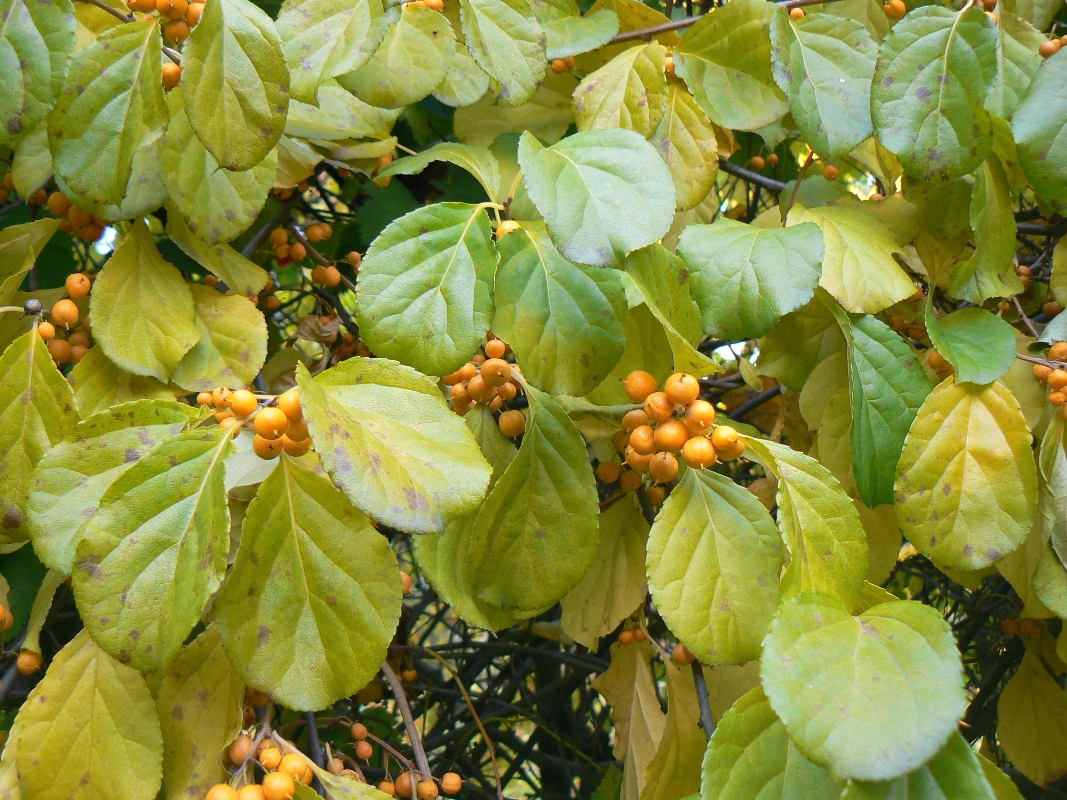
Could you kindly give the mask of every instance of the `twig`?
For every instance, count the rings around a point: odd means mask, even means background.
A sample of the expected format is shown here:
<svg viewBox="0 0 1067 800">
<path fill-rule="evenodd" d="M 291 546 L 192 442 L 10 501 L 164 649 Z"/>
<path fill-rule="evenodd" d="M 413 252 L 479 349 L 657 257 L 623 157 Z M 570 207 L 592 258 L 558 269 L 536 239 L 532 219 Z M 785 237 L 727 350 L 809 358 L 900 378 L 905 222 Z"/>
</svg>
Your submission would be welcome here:
<svg viewBox="0 0 1067 800">
<path fill-rule="evenodd" d="M 402 685 L 392 668 L 385 660 L 381 666 L 381 670 L 388 680 L 401 713 L 414 752 L 417 765 L 424 778 L 429 779 L 432 775 L 424 747 L 412 714 Z"/>
<path fill-rule="evenodd" d="M 691 666 L 693 672 L 700 714 L 700 724 L 704 730 L 707 741 L 711 739 L 715 729 L 715 724 L 711 712 L 709 694 L 700 662 L 694 661 Z"/>
<path fill-rule="evenodd" d="M 1019 300 L 1017 295 L 1013 295 L 1012 300 L 1019 315 L 1035 339 L 1039 339 L 1040 335 L 1033 323 L 1024 311 Z"/>
<path fill-rule="evenodd" d="M 814 162 L 815 153 L 812 151 L 802 166 L 795 182 L 786 206 L 782 210 L 781 219 L 782 227 L 786 227 L 787 216 L 794 204 L 801 184 L 810 166 Z"/>
<path fill-rule="evenodd" d="M 309 255 L 322 266 L 331 266 L 335 263 L 326 258 L 310 243 L 305 234 L 295 223 L 289 222 L 286 227 L 292 232 L 294 236 L 306 249 Z"/>
<path fill-rule="evenodd" d="M 742 167 L 722 157 L 719 157 L 719 169 L 729 174 L 778 194 L 782 193 L 786 187 L 785 183 Z"/>
<path fill-rule="evenodd" d="M 730 412 L 731 419 L 741 420 L 750 413 L 761 405 L 781 394 L 783 390 L 783 384 L 776 384 L 776 385 L 752 397 Z"/>
<path fill-rule="evenodd" d="M 612 39 L 610 43 L 617 43 L 641 39 L 648 40 L 659 34 L 674 31 L 691 26 L 707 15 L 703 14 L 649 27 L 621 33 Z M 776 5 L 788 9 L 824 4 L 834 0 L 783 0 Z"/>
<path fill-rule="evenodd" d="M 290 198 L 282 202 L 275 214 L 261 226 L 241 250 L 241 255 L 250 259 L 269 236 L 271 231 L 284 223 L 288 218 L 300 200 L 300 194 L 295 192 Z"/>
<path fill-rule="evenodd" d="M 309 744 L 312 758 L 320 768 L 326 768 L 326 758 L 319 737 L 315 714 L 312 710 L 305 713 L 306 726 L 308 731 Z"/>
</svg>

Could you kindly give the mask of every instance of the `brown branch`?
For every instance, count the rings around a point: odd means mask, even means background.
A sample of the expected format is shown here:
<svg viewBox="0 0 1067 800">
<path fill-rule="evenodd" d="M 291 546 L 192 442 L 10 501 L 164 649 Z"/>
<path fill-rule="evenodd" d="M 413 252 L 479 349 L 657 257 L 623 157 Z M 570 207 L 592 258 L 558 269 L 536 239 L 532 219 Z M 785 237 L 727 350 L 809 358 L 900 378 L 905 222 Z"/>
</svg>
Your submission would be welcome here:
<svg viewBox="0 0 1067 800">
<path fill-rule="evenodd" d="M 719 167 L 722 171 L 775 193 L 780 194 L 785 190 L 787 184 L 772 178 L 742 167 L 722 157 L 719 157 Z"/>
<path fill-rule="evenodd" d="M 621 33 L 614 37 L 610 43 L 618 43 L 635 40 L 649 40 L 659 34 L 682 29 L 691 26 L 707 15 L 702 14 L 649 27 Z M 785 9 L 799 8 L 814 5 L 821 5 L 834 0 L 783 0 L 776 4 Z"/>
<path fill-rule="evenodd" d="M 711 713 L 709 693 L 701 666 L 698 661 L 694 661 L 691 665 L 693 673 L 700 712 L 700 724 L 703 729 L 707 740 L 711 739 L 715 729 L 715 724 Z"/>
<path fill-rule="evenodd" d="M 384 661 L 381 666 L 381 670 L 388 680 L 401 713 L 414 752 L 417 765 L 424 779 L 430 779 L 432 775 L 424 747 L 412 714 L 402 685 L 388 662 Z"/>
</svg>

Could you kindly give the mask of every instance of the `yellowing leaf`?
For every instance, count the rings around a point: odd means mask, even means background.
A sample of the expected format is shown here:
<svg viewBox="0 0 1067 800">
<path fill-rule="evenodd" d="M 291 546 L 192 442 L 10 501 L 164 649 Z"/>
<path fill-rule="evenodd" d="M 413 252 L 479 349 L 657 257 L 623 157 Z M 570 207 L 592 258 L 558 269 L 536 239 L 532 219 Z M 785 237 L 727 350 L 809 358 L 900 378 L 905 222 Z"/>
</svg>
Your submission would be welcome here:
<svg viewBox="0 0 1067 800">
<path fill-rule="evenodd" d="M 473 512 L 483 497 L 492 471 L 463 420 L 450 411 L 434 381 L 409 368 L 385 359 L 352 358 L 318 375 L 314 380 L 302 365 L 297 366 L 297 378 L 312 436 L 325 470 L 351 501 L 371 518 L 404 531 L 426 533 L 442 530 L 446 521 Z"/>
<path fill-rule="evenodd" d="M 678 666 L 670 662 L 665 662 L 668 706 L 665 729 L 654 756 L 645 771 L 645 785 L 640 800 L 678 800 L 699 791 L 701 783 L 701 764 L 706 748 L 706 738 L 700 723 L 700 715 L 693 673 L 690 668 Z"/>
<path fill-rule="evenodd" d="M 210 391 L 213 387 L 222 386 L 232 389 L 241 388 L 252 383 L 264 364 L 267 348 L 267 327 L 263 314 L 246 297 L 239 295 L 226 296 L 213 287 L 197 284 L 189 284 L 194 299 L 195 323 L 201 334 L 200 340 L 181 360 L 172 375 L 172 382 L 189 391 Z"/>
<path fill-rule="evenodd" d="M 214 607 L 228 657 L 244 680 L 289 708 L 300 710 L 322 709 L 362 688 L 378 671 L 399 620 L 402 591 L 396 559 L 386 540 L 331 482 L 284 454 L 249 506 L 233 571 Z"/>
<path fill-rule="evenodd" d="M 161 257 L 144 220 L 138 220 L 107 262 L 94 285 L 90 305 L 94 336 L 107 358 L 126 371 L 167 381 L 184 356 L 202 337 L 194 322 L 194 306 L 191 292 L 178 270 Z"/>
<path fill-rule="evenodd" d="M 226 244 L 210 246 L 189 229 L 179 212 L 168 213 L 167 224 L 167 237 L 184 252 L 218 277 L 237 295 L 254 296 L 263 289 L 269 277 L 266 271 Z"/>
<path fill-rule="evenodd" d="M 502 85 L 496 103 L 506 106 L 520 105 L 532 96 L 542 81 L 546 70 L 546 36 L 535 16 L 528 0 L 460 0 L 462 26 L 466 44 L 478 67 Z"/>
<path fill-rule="evenodd" d="M 154 703 L 143 678 L 136 671 L 117 662 L 97 646 L 84 630 L 58 654 L 42 681 L 31 692 L 20 713 L 21 735 L 35 746 L 18 748 L 17 759 L 18 771 L 26 797 L 43 800 L 154 800 L 161 785 L 162 740 Z"/>
<path fill-rule="evenodd" d="M 72 193 L 71 200 L 82 197 L 99 204 L 119 204 L 123 199 L 132 170 L 132 158 L 137 151 L 159 138 L 165 129 L 168 114 L 161 83 L 162 44 L 158 23 L 152 18 L 109 28 L 94 42 L 75 56 L 56 104 L 47 121 L 55 170 Z"/>
<path fill-rule="evenodd" d="M 107 358 L 101 347 L 93 347 L 72 370 L 69 377 L 79 409 L 86 415 L 98 413 L 113 406 L 142 399 L 171 400 L 175 396 L 168 386 L 152 377 L 135 375 L 122 369 Z"/>
<path fill-rule="evenodd" d="M 228 431 L 212 428 L 184 432 L 164 440 L 114 481 L 101 497 L 98 509 L 83 525 L 74 561 L 73 584 L 79 613 L 96 641 L 121 661 L 147 671 L 161 669 L 173 658 L 200 617 L 209 599 L 221 583 L 227 565 L 229 523 L 223 479 L 225 459 L 233 449 Z"/>
<path fill-rule="evenodd" d="M 561 139 L 574 118 L 571 103 L 571 94 L 579 81 L 573 75 L 552 73 L 546 77 L 540 87 L 526 103 L 515 107 L 496 105 L 493 98 L 487 96 L 472 105 L 457 109 L 454 122 L 455 134 L 459 141 L 467 144 L 490 146 L 502 134 L 528 131 L 543 142 L 552 143 Z"/>
<path fill-rule="evenodd" d="M 1016 400 L 999 381 L 985 386 L 957 384 L 951 377 L 938 386 L 922 406 L 910 430 L 897 469 L 895 491 L 898 517 L 905 537 L 937 564 L 958 569 L 977 569 L 1000 560 L 1023 543 L 1035 517 L 1038 491 L 1036 466 L 1031 450 L 1031 436 Z"/>
<path fill-rule="evenodd" d="M 1013 765 L 1029 779 L 1043 786 L 1067 773 L 1067 696 L 1033 651 L 1028 649 L 1018 670 L 1002 691 L 997 706 L 997 739 Z"/>
<path fill-rule="evenodd" d="M 873 606 L 858 617 L 850 616 L 836 598 L 809 592 L 783 605 L 765 642 L 761 673 L 763 686 L 774 710 L 784 722 L 793 742 L 809 760 L 828 769 L 837 779 L 886 780 L 904 775 L 932 758 L 953 734 L 966 705 L 960 656 L 950 627 L 937 610 L 914 601 L 889 602 Z"/>
<path fill-rule="evenodd" d="M 206 5 L 201 18 L 183 48 L 183 70 L 181 88 L 190 125 L 208 153 L 225 169 L 237 171 L 250 169 L 264 159 L 274 147 L 283 132 L 289 99 L 290 75 L 280 39 L 272 19 L 249 0 L 221 0 Z"/>
<path fill-rule="evenodd" d="M 18 541 L 27 538 L 26 517 L 27 501 L 32 471 L 47 451 L 69 433 L 78 419 L 71 390 L 49 355 L 43 340 L 36 330 L 31 329 L 9 345 L 0 358 L 0 542 Z"/>
<path fill-rule="evenodd" d="M 201 800 L 214 784 L 225 781 L 228 776 L 220 761 L 219 754 L 236 736 L 242 727 L 245 687 L 228 661 L 217 626 L 213 623 L 180 651 L 164 673 L 156 698 L 156 706 L 162 730 L 164 779 L 169 800 Z"/>
<path fill-rule="evenodd" d="M 10 304 L 22 283 L 25 275 L 34 265 L 37 258 L 59 228 L 58 220 L 42 219 L 36 221 L 7 227 L 0 231 L 0 304 Z"/>
<path fill-rule="evenodd" d="M 674 80 L 667 82 L 667 96 L 665 112 L 650 139 L 667 165 L 674 179 L 677 195 L 676 210 L 686 210 L 693 208 L 706 198 L 714 185 L 718 170 L 718 150 L 714 127 L 681 81 Z"/>
<path fill-rule="evenodd" d="M 622 128 L 632 130 L 647 138 L 655 131 L 666 109 L 667 87 L 664 75 L 664 49 L 657 43 L 631 47 L 585 78 L 574 92 L 575 115 L 579 130 Z"/>
<path fill-rule="evenodd" d="M 705 664 L 742 664 L 759 656 L 762 641 L 777 605 L 777 589 L 782 563 L 781 538 L 764 506 L 750 493 L 718 473 L 687 469 L 656 517 L 648 540 L 647 571 L 651 596 L 669 629 Z"/>
<path fill-rule="evenodd" d="M 561 623 L 563 631 L 574 640 L 595 651 L 598 639 L 616 629 L 621 622 L 643 603 L 647 589 L 644 565 L 649 526 L 633 498 L 623 497 L 603 511 L 599 518 L 599 547 L 592 566 L 579 584 L 560 600 L 562 610 Z"/>
<path fill-rule="evenodd" d="M 163 439 L 178 432 L 198 415 L 194 408 L 172 401 L 143 400 L 110 408 L 80 422 L 71 436 L 48 451 L 34 470 L 27 505 L 28 524 L 35 552 L 47 567 L 69 575 L 82 523 L 95 512 L 101 497 L 114 480 Z"/>
</svg>

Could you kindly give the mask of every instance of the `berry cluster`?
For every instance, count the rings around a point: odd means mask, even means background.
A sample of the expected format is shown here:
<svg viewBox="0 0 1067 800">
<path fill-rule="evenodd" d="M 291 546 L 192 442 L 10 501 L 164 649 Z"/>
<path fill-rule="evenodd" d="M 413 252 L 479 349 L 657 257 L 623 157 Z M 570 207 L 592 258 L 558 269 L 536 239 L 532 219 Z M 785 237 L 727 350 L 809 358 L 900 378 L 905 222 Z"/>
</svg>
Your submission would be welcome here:
<svg viewBox="0 0 1067 800">
<path fill-rule="evenodd" d="M 188 2 L 188 0 L 127 0 L 127 4 L 131 11 L 146 14 L 156 13 L 164 21 L 163 34 L 168 41 L 179 47 L 184 43 L 191 33 L 191 29 L 199 23 L 204 7 L 204 2 Z M 166 91 L 175 88 L 179 83 L 181 75 L 181 65 L 170 60 L 165 60 L 162 66 L 162 83 Z"/>
<path fill-rule="evenodd" d="M 1018 620 L 1010 617 L 1003 620 L 1000 626 L 1003 633 L 1010 636 L 1020 636 L 1026 639 L 1035 640 L 1040 638 L 1044 630 L 1042 620 L 1031 618 L 1025 618 Z"/>
<path fill-rule="evenodd" d="M 576 69 L 576 62 L 574 56 L 569 56 L 562 59 L 555 59 L 551 61 L 550 66 L 553 72 L 560 74 Z"/>
<path fill-rule="evenodd" d="M 86 297 L 91 289 L 91 279 L 87 274 L 79 272 L 67 276 L 65 287 L 69 298 L 57 301 L 48 313 L 50 320 L 38 320 L 37 331 L 46 342 L 50 355 L 57 366 L 80 362 L 92 346 L 90 319 L 86 317 L 78 327 L 80 311 L 74 300 Z M 79 330 L 71 330 L 76 326 Z"/>
<path fill-rule="evenodd" d="M 49 192 L 44 188 L 40 188 L 25 198 L 28 205 L 38 207 L 44 207 L 61 220 L 60 229 L 66 232 L 75 234 L 81 240 L 90 243 L 98 241 L 103 235 L 105 229 L 110 223 L 73 204 L 62 191 L 56 190 Z M 9 170 L 3 177 L 3 187 L 0 191 L 0 204 L 7 202 L 14 189 L 12 174 Z"/>
<path fill-rule="evenodd" d="M 1047 354 L 1048 361 L 1054 363 L 1036 363 L 1033 368 L 1033 376 L 1038 382 L 1046 385 L 1049 390 L 1047 401 L 1053 406 L 1060 408 L 1065 419 L 1067 419 L 1067 342 L 1059 341 L 1052 345 Z"/>
<path fill-rule="evenodd" d="M 264 772 L 261 783 L 248 783 L 237 789 L 226 783 L 215 784 L 208 791 L 204 800 L 291 800 L 295 794 L 297 782 L 310 786 L 314 774 L 308 760 L 299 752 L 290 752 L 284 755 L 274 742 L 265 738 L 258 743 L 246 734 L 240 734 L 228 748 L 229 760 L 239 768 L 254 757 Z M 243 774 L 239 769 L 237 774 Z"/>
<path fill-rule="evenodd" d="M 444 0 L 411 0 L 404 5 L 411 7 L 425 7 L 438 12 L 443 12 L 445 7 Z"/>
<path fill-rule="evenodd" d="M 627 377 L 623 385 L 630 400 L 642 403 L 642 408 L 632 410 L 623 417 L 622 428 L 613 439 L 616 448 L 623 456 L 627 471 L 615 462 L 602 462 L 597 468 L 597 478 L 606 483 L 618 482 L 623 491 L 636 490 L 641 484 L 643 475 L 647 475 L 653 484 L 666 484 L 676 478 L 680 467 L 678 455 L 693 469 L 704 469 L 717 463 L 735 460 L 743 453 L 746 445 L 732 426 L 715 424 L 716 410 L 712 404 L 699 398 L 700 386 L 695 376 L 685 373 L 676 373 L 667 378 L 661 391 L 653 375 L 643 371 L 633 371 Z M 661 502 L 666 494 L 650 491 L 649 496 L 655 505 Z"/>
<path fill-rule="evenodd" d="M 504 410 L 504 405 L 515 399 L 523 387 L 512 375 L 520 371 L 518 365 L 513 365 L 504 359 L 511 349 L 501 340 L 491 335 L 484 348 L 485 355 L 478 354 L 457 371 L 443 377 L 442 382 L 450 388 L 450 404 L 453 411 L 461 416 L 465 415 L 479 403 L 487 405 L 492 412 L 500 412 L 498 422 L 501 432 L 509 438 L 517 438 L 525 432 L 526 421 L 522 412 L 516 409 Z"/>
<path fill-rule="evenodd" d="M 312 449 L 307 423 L 302 414 L 299 388 L 290 389 L 276 398 L 273 405 L 261 404 L 256 396 L 246 388 L 232 391 L 224 387 L 217 387 L 211 392 L 201 392 L 197 397 L 197 402 L 200 406 L 216 408 L 215 418 L 221 428 L 232 428 L 235 437 L 243 426 L 250 426 L 255 432 L 253 443 L 254 452 L 263 459 L 271 460 L 278 457 L 283 451 L 294 457 L 303 456 Z"/>
</svg>

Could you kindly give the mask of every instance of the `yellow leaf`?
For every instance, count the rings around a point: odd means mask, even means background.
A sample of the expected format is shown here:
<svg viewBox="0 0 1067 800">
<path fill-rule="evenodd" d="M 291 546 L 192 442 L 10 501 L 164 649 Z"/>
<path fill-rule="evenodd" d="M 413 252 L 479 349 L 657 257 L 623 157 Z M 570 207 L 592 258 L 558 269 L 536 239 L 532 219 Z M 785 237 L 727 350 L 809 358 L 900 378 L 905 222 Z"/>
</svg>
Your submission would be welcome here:
<svg viewBox="0 0 1067 800">
<path fill-rule="evenodd" d="M 654 756 L 645 771 L 645 788 L 639 800 L 679 800 L 700 790 L 700 770 L 706 747 L 706 737 L 699 723 L 699 709 L 692 669 L 667 662 L 665 666 L 668 698 L 669 703 L 665 731 Z"/>
<path fill-rule="evenodd" d="M 998 719 L 997 736 L 1005 753 L 1016 768 L 1032 781 L 1043 786 L 1067 773 L 1067 696 L 1058 684 L 1048 673 L 1035 654 L 1027 652 L 1019 668 L 1002 692 L 997 707 Z"/>
</svg>

